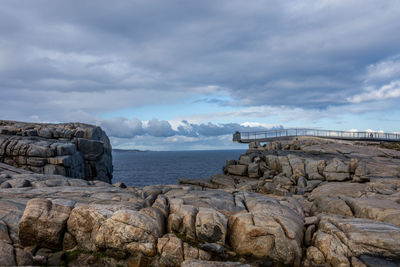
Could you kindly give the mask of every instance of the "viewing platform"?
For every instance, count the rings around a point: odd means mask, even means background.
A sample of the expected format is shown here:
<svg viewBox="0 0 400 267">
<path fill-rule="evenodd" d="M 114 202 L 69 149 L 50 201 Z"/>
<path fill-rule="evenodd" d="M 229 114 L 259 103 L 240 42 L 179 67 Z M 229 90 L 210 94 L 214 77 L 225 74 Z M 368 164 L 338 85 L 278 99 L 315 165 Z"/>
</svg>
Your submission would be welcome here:
<svg viewBox="0 0 400 267">
<path fill-rule="evenodd" d="M 391 142 L 400 142 L 400 133 L 369 132 L 338 131 L 332 130 L 309 129 L 299 128 L 293 128 L 289 129 L 270 130 L 259 132 L 236 132 L 233 136 L 233 142 L 240 143 L 248 143 L 256 141 L 261 142 L 266 142 L 279 140 L 283 140 L 294 137 L 299 136 L 308 136 L 342 140 L 361 141 L 368 141 Z"/>
</svg>

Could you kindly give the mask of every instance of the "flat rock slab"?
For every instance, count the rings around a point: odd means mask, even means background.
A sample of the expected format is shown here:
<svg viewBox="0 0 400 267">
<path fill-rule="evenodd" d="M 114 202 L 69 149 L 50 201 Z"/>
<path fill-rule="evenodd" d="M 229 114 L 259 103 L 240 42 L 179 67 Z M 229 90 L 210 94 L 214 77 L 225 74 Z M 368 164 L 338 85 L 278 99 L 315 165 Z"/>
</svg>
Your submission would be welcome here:
<svg viewBox="0 0 400 267">
<path fill-rule="evenodd" d="M 333 266 L 350 266 L 351 257 L 357 257 L 363 255 L 374 255 L 379 257 L 396 258 L 400 258 L 400 228 L 393 225 L 366 219 L 354 219 L 331 216 L 322 216 L 318 225 L 318 231 L 314 234 L 312 246 L 308 248 L 307 255 L 307 259 L 310 263 L 317 264 L 330 264 Z"/>
</svg>

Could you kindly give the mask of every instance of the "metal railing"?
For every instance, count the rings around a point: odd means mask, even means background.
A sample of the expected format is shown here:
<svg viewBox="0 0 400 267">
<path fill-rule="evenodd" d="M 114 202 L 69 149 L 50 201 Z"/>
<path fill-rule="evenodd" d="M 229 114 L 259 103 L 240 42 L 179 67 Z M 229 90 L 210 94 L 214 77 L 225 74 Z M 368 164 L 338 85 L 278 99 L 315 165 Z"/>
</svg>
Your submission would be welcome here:
<svg viewBox="0 0 400 267">
<path fill-rule="evenodd" d="M 247 143 L 255 141 L 267 141 L 277 139 L 284 137 L 306 136 L 310 136 L 327 138 L 347 140 L 358 140 L 381 141 L 400 142 L 400 134 L 396 133 L 372 132 L 363 132 L 343 131 L 327 130 L 313 129 L 296 128 L 292 129 L 287 129 L 271 130 L 260 132 L 236 132 L 233 136 L 233 142 Z"/>
</svg>

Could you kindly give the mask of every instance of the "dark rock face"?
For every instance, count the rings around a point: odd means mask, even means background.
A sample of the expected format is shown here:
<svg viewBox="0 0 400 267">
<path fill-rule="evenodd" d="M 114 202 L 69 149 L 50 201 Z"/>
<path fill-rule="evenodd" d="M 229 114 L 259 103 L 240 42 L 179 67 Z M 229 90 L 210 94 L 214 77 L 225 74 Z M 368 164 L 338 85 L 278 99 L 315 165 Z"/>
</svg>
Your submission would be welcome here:
<svg viewBox="0 0 400 267">
<path fill-rule="evenodd" d="M 91 180 L 99 180 L 107 182 L 111 182 L 113 169 L 112 165 L 111 146 L 108 137 L 100 127 L 79 123 L 55 124 L 40 124 L 6 121 L 0 121 L 0 162 L 16 167 L 37 173 L 48 174 L 56 174 L 76 178 Z"/>
</svg>

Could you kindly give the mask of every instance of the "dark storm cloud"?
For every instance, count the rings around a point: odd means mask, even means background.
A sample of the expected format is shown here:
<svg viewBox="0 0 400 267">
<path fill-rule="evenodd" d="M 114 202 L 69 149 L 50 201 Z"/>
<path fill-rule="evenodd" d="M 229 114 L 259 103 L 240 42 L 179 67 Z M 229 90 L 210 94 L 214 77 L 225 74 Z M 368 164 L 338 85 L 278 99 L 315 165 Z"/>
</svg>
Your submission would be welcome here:
<svg viewBox="0 0 400 267">
<path fill-rule="evenodd" d="M 49 120 L 63 120 L 60 114 L 81 109 L 89 113 L 98 112 L 108 108 L 112 110 L 141 104 L 180 101 L 189 94 L 202 95 L 213 94 L 206 87 L 212 85 L 223 89 L 233 100 L 219 103 L 232 106 L 283 105 L 297 107 L 322 109 L 331 106 L 354 102 L 352 96 L 365 92 L 365 74 L 371 64 L 376 64 L 400 53 L 400 36 L 398 32 L 400 25 L 400 6 L 398 1 L 254 1 L 115 1 L 2 1 L 0 8 L 0 88 L 3 100 L 8 103 L 4 110 L 14 109 L 14 117 L 30 115 L 32 107 L 20 107 L 20 103 L 28 103 L 38 95 L 42 95 L 40 104 L 48 107 L 46 111 L 39 109 L 35 114 L 42 116 L 54 115 Z M 61 102 L 68 93 L 70 102 L 60 111 L 57 102 Z M 98 94 L 92 99 L 85 101 L 86 93 Z M 86 105 L 95 100 L 107 104 Z M 377 89 L 394 81 L 385 80 Z"/>
</svg>

